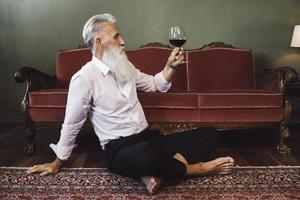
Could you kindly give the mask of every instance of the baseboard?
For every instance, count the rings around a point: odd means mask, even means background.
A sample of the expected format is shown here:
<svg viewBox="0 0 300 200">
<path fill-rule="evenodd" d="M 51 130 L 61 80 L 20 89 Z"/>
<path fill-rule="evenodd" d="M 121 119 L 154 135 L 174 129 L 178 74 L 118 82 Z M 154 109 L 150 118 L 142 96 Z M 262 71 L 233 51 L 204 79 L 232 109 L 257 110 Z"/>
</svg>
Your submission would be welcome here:
<svg viewBox="0 0 300 200">
<path fill-rule="evenodd" d="M 24 122 L 24 120 L 23 116 L 0 116 L 0 123 L 20 123 Z"/>
</svg>

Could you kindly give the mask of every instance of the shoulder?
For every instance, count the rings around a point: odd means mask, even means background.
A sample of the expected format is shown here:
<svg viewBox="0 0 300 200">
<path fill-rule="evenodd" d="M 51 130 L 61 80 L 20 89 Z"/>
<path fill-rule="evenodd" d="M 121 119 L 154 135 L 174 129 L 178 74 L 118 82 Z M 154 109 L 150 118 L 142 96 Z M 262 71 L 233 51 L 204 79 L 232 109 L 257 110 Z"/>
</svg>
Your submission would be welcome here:
<svg viewBox="0 0 300 200">
<path fill-rule="evenodd" d="M 82 76 L 90 80 L 91 79 L 93 79 L 97 73 L 97 69 L 98 70 L 96 66 L 90 61 L 91 62 L 86 63 L 81 69 L 74 74 L 72 78 L 74 78 L 78 76 Z"/>
<path fill-rule="evenodd" d="M 91 84 L 91 82 L 95 76 L 95 70 L 96 70 L 94 65 L 90 62 L 87 63 L 78 71 L 72 76 L 71 83 L 75 81 L 86 82 L 90 84 Z"/>
<path fill-rule="evenodd" d="M 91 60 L 90 62 L 86 63 L 78 72 L 73 75 L 76 76 L 80 75 L 88 77 L 90 76 L 93 76 L 95 74 L 96 66 L 92 64 Z"/>
</svg>

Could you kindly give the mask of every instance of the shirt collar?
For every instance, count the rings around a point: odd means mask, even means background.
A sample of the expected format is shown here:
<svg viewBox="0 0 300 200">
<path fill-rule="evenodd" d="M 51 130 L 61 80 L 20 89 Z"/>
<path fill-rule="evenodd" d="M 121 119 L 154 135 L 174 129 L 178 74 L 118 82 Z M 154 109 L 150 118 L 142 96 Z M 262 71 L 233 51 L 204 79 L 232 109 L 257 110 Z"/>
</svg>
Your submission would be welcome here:
<svg viewBox="0 0 300 200">
<path fill-rule="evenodd" d="M 98 66 L 99 68 L 102 72 L 104 75 L 108 75 L 107 74 L 110 70 L 104 63 L 93 55 L 92 60 L 93 63 L 96 64 L 97 68 Z"/>
</svg>

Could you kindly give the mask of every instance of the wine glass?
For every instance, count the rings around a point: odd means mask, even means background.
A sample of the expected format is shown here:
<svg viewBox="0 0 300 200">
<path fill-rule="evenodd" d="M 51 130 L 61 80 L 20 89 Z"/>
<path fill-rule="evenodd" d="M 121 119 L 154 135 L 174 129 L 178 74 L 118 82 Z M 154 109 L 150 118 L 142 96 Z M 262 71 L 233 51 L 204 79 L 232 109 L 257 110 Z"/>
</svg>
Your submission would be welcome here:
<svg viewBox="0 0 300 200">
<path fill-rule="evenodd" d="M 173 46 L 180 47 L 186 42 L 186 37 L 185 32 L 182 26 L 174 26 L 169 29 L 169 41 Z"/>
</svg>

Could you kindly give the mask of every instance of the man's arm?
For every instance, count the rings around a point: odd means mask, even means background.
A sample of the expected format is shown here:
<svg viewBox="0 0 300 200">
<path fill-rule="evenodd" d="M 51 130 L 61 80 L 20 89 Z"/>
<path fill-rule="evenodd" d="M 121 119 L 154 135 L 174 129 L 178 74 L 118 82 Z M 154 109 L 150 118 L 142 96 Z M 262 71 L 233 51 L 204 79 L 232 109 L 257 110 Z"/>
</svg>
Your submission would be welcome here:
<svg viewBox="0 0 300 200">
<path fill-rule="evenodd" d="M 184 61 L 184 52 L 183 48 L 175 48 L 171 53 L 166 64 L 166 65 L 163 70 L 163 74 L 166 81 L 170 82 L 173 77 L 178 66 L 180 64 Z"/>
<path fill-rule="evenodd" d="M 140 70 L 136 69 L 136 86 L 138 91 L 151 92 L 159 91 L 162 92 L 166 92 L 171 87 L 171 83 L 170 82 L 175 73 L 177 66 L 182 63 L 184 59 L 184 52 L 182 48 L 175 48 L 171 53 L 165 66 L 163 70 L 155 75 L 156 76 L 149 75 L 139 71 Z"/>
<path fill-rule="evenodd" d="M 39 173 L 43 176 L 55 173 L 59 171 L 63 164 L 63 161 L 68 159 L 75 145 L 74 145 L 76 137 L 87 117 L 87 114 L 90 108 L 91 98 L 92 98 L 90 86 L 87 80 L 81 75 L 74 75 L 71 80 L 68 95 L 68 99 L 66 109 L 64 122 L 62 127 L 59 141 L 56 145 L 52 144 L 50 146 L 54 151 L 57 157 L 53 162 L 39 165 L 35 165 L 31 167 L 27 170 L 27 173 Z"/>
</svg>

